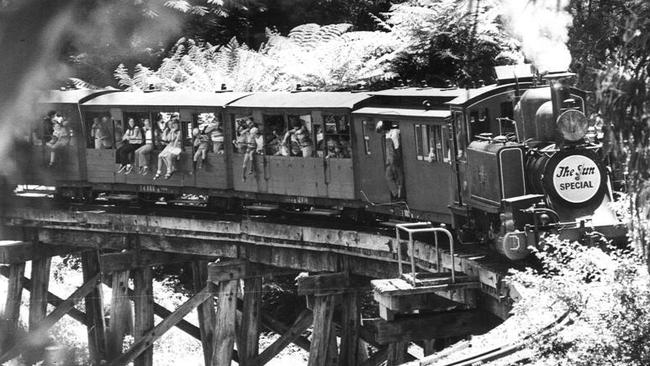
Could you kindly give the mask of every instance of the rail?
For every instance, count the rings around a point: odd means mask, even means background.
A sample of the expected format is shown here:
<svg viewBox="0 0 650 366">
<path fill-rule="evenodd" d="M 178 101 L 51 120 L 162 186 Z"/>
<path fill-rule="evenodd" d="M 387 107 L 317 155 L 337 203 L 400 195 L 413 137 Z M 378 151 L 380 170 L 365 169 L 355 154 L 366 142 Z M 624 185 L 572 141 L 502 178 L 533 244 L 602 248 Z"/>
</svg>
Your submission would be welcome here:
<svg viewBox="0 0 650 366">
<path fill-rule="evenodd" d="M 396 225 L 396 234 L 398 262 L 398 268 L 400 277 L 410 282 L 414 286 L 416 286 L 416 273 L 415 256 L 413 235 L 417 233 L 434 233 L 434 243 L 436 251 L 436 259 L 437 263 L 436 267 L 438 272 L 442 272 L 442 268 L 439 250 L 439 243 L 438 234 L 442 233 L 446 234 L 449 240 L 451 263 L 451 279 L 452 283 L 455 283 L 455 268 L 454 245 L 453 237 L 450 231 L 443 227 L 430 227 L 433 225 L 429 222 L 416 222 L 414 223 L 405 223 Z M 401 231 L 408 233 L 408 240 L 411 269 L 411 277 L 407 279 L 404 275 L 402 260 L 401 247 L 400 243 L 402 242 L 400 234 Z"/>
</svg>

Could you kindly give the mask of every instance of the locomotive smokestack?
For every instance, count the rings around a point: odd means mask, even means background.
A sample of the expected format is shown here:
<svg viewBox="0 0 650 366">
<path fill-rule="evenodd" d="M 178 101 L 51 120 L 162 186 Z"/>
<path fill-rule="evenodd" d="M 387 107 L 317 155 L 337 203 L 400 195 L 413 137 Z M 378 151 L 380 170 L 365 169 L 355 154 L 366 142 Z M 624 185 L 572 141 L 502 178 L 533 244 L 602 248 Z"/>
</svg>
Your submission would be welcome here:
<svg viewBox="0 0 650 366">
<path fill-rule="evenodd" d="M 553 109 L 553 121 L 556 122 L 564 107 L 565 101 L 570 100 L 570 85 L 571 87 L 570 79 L 574 77 L 575 73 L 564 72 L 566 73 L 555 73 L 547 74 L 544 79 L 548 80 L 551 91 L 551 98 Z"/>
</svg>

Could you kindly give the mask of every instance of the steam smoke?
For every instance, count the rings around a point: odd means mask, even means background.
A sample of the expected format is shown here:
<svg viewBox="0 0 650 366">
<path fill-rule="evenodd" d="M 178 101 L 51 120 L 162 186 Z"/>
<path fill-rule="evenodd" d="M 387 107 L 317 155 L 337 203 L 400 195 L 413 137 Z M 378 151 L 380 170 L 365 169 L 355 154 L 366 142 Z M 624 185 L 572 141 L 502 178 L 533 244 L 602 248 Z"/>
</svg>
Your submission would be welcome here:
<svg viewBox="0 0 650 366">
<path fill-rule="evenodd" d="M 567 10 L 570 0 L 500 0 L 502 5 L 505 23 L 512 35 L 520 40 L 523 53 L 536 67 L 540 72 L 555 71 L 567 71 L 571 61 L 571 56 L 566 43 L 568 39 L 568 28 L 572 22 L 572 17 Z"/>
</svg>

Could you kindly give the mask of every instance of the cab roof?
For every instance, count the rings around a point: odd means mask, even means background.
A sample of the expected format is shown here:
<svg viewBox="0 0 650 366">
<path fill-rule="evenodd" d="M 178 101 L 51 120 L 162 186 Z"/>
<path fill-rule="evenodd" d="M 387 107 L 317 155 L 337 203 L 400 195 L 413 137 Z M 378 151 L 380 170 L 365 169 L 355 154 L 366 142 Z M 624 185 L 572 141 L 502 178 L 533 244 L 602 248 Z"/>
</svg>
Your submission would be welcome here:
<svg viewBox="0 0 650 366">
<path fill-rule="evenodd" d="M 123 92 L 101 95 L 91 99 L 83 103 L 84 106 L 172 106 L 195 107 L 222 107 L 249 94 L 250 93 L 232 92 L 210 93 L 206 92 L 186 91 L 161 91 L 159 92 Z"/>
<path fill-rule="evenodd" d="M 101 89 L 97 90 L 89 89 L 79 89 L 77 90 L 51 90 L 43 91 L 40 95 L 38 101 L 45 104 L 49 103 L 54 104 L 56 103 L 61 104 L 74 104 L 82 102 L 87 99 L 99 95 L 116 92 L 116 89 Z"/>
<path fill-rule="evenodd" d="M 349 109 L 354 108 L 356 104 L 370 98 L 370 94 L 364 93 L 340 92 L 258 92 L 235 101 L 229 104 L 229 107 L 252 108 L 272 108 L 285 109 L 289 108 L 304 109 Z"/>
</svg>

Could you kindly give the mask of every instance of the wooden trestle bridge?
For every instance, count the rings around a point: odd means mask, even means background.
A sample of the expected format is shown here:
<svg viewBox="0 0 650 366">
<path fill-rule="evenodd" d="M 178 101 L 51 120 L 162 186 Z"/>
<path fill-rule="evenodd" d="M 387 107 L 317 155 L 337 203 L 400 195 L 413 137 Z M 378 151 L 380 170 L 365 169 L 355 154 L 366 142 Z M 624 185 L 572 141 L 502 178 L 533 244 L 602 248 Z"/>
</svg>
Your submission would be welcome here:
<svg viewBox="0 0 650 366">
<path fill-rule="evenodd" d="M 9 331 L 0 332 L 0 364 L 21 355 L 28 355 L 36 337 L 42 337 L 65 314 L 87 325 L 90 355 L 95 364 L 125 365 L 133 361 L 138 365 L 152 365 L 153 343 L 172 327 L 177 327 L 201 341 L 206 365 L 230 365 L 233 360 L 244 366 L 263 366 L 291 342 L 309 352 L 309 365 L 377 365 L 387 360 L 389 366 L 412 360 L 406 348 L 412 342 L 422 345 L 425 355 L 431 353 L 434 339 L 464 336 L 485 332 L 507 316 L 514 295 L 502 280 L 508 265 L 493 255 L 476 248 L 457 245 L 452 257 L 448 243 L 437 246 L 403 238 L 398 245 L 395 236 L 319 227 L 281 224 L 244 217 L 234 221 L 160 216 L 152 214 L 128 214 L 55 208 L 15 208 L 4 212 L 0 250 L 0 272 L 9 282 L 4 314 Z M 298 279 L 298 293 L 307 296 L 307 307 L 292 324 L 284 324 L 261 311 L 262 278 L 290 270 L 309 272 Z M 153 302 L 152 267 L 164 263 L 192 262 L 195 294 L 177 309 L 167 309 Z M 65 300 L 48 291 L 51 257 L 72 253 L 81 254 L 84 283 Z M 18 326 L 22 289 L 30 291 L 28 333 L 13 339 L 1 339 Z M 359 293 L 372 287 L 381 318 L 361 320 L 359 308 Z M 113 287 L 108 325 L 104 319 L 101 283 Z M 265 349 L 259 350 L 259 334 L 263 328 L 278 333 L 281 337 Z M 194 308 L 198 308 L 199 328 L 182 319 Z M 130 323 L 135 342 L 127 351 L 122 350 L 123 337 L 130 331 Z M 379 350 L 369 357 L 360 345 L 368 343 Z M 30 279 L 24 276 L 26 261 L 32 261 Z M 313 326 L 311 340 L 301 335 Z M 154 326 L 154 314 L 164 319 Z M 400 275 L 400 270 L 410 272 L 412 264 L 417 271 Z M 83 300 L 84 312 L 74 306 Z M 57 307 L 47 314 L 47 303 Z M 134 288 L 129 288 L 129 278 L 133 278 Z M 398 257 L 404 262 L 398 267 Z"/>
</svg>

